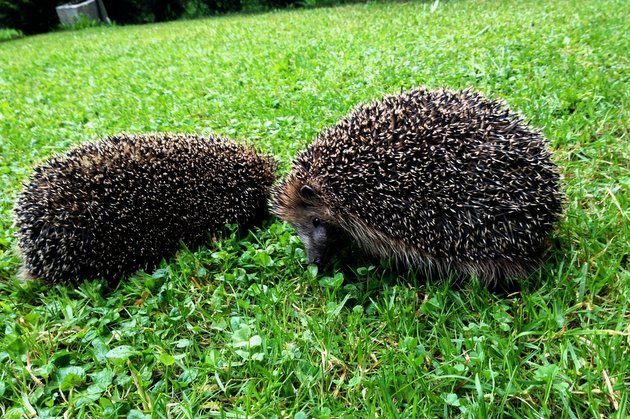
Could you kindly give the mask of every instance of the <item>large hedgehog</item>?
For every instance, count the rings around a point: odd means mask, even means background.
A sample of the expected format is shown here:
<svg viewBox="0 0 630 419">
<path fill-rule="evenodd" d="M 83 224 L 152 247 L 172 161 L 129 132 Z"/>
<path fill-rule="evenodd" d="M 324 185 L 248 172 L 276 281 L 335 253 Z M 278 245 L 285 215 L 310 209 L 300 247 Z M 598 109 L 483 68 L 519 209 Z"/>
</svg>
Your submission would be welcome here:
<svg viewBox="0 0 630 419">
<path fill-rule="evenodd" d="M 176 251 L 182 242 L 190 247 L 200 244 L 229 223 L 248 225 L 263 215 L 267 207 L 267 198 L 275 178 L 275 161 L 248 147 L 221 138 L 186 135 L 154 134 L 150 135 L 119 135 L 78 147 L 37 167 L 18 200 L 15 209 L 18 245 L 24 261 L 23 276 L 39 278 L 49 282 L 102 278 L 114 280 L 140 269 L 149 269 Z"/>
<path fill-rule="evenodd" d="M 359 107 L 347 117 L 323 133 L 295 160 L 293 169 L 275 191 L 273 207 L 275 214 L 295 227 L 306 248 L 309 262 L 322 266 L 329 255 L 332 241 L 340 237 L 349 237 L 370 254 L 389 258 L 442 275 L 454 273 L 458 276 L 474 275 L 489 283 L 526 275 L 536 266 L 545 247 L 547 237 L 560 214 L 563 198 L 559 188 L 559 177 L 545 139 L 502 104 L 469 91 L 458 92 L 421 89 L 386 97 L 380 101 Z"/>
</svg>

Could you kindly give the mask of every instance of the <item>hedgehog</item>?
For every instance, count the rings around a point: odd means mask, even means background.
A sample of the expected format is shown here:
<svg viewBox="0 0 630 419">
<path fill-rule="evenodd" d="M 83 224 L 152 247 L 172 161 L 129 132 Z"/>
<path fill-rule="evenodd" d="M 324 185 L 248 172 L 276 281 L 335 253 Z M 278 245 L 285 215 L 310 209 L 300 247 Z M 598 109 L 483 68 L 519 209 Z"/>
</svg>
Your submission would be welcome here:
<svg viewBox="0 0 630 419">
<path fill-rule="evenodd" d="M 459 91 L 418 89 L 409 92 L 386 96 L 382 100 L 360 106 L 335 125 L 321 133 L 307 149 L 298 155 L 285 179 L 273 189 L 272 212 L 293 226 L 305 247 L 309 263 L 325 266 L 332 250 L 351 241 L 370 256 L 395 260 L 396 265 L 422 269 L 430 276 L 475 277 L 489 285 L 529 275 L 538 266 L 547 247 L 548 237 L 562 211 L 563 194 L 560 189 L 558 169 L 552 160 L 547 140 L 499 101 L 491 100 L 470 90 Z"/>
<path fill-rule="evenodd" d="M 121 134 L 80 146 L 53 158 L 36 168 L 31 178 L 27 181 L 14 209 L 18 251 L 23 259 L 22 278 L 38 278 L 50 283 L 100 279 L 116 281 L 139 270 L 148 270 L 175 253 L 182 243 L 189 247 L 198 246 L 230 224 L 249 226 L 261 220 L 268 211 L 268 197 L 275 180 L 276 161 L 270 157 L 258 153 L 254 149 L 223 138 L 172 134 L 151 134 L 135 135 Z"/>
</svg>

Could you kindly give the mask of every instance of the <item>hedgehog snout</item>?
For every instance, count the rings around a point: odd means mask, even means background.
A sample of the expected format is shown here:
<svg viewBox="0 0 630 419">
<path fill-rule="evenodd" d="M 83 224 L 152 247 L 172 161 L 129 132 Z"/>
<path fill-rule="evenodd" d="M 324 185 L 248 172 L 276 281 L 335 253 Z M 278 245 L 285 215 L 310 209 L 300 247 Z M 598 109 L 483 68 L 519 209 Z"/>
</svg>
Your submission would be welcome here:
<svg viewBox="0 0 630 419">
<path fill-rule="evenodd" d="M 314 264 L 321 268 L 323 267 L 325 258 L 324 255 L 326 251 L 326 240 L 322 237 L 316 237 L 315 231 L 311 230 L 302 231 L 298 231 L 298 235 L 304 246 L 309 264 Z"/>
<path fill-rule="evenodd" d="M 299 236 L 306 250 L 308 263 L 317 265 L 321 269 L 326 265 L 333 251 L 332 250 L 338 240 L 337 235 L 337 229 L 333 226 L 317 218 L 313 218 L 310 223 L 298 224 L 296 227 Z"/>
<path fill-rule="evenodd" d="M 322 269 L 324 265 L 324 261 L 322 257 L 320 256 L 315 257 L 310 255 L 309 254 L 308 260 L 309 264 L 314 264 L 320 269 Z"/>
<path fill-rule="evenodd" d="M 319 249 L 312 248 L 309 250 L 307 250 L 307 258 L 309 264 L 313 264 L 317 266 L 319 270 L 323 269 L 327 263 L 328 259 L 327 254 L 328 254 L 327 249 L 324 249 L 323 252 L 320 252 Z"/>
</svg>

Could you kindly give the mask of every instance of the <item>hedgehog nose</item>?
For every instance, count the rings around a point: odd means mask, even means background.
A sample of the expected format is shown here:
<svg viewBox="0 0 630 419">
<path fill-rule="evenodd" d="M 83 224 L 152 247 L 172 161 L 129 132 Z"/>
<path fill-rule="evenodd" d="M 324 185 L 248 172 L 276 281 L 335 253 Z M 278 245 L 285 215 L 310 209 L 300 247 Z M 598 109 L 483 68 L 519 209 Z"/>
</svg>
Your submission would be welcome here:
<svg viewBox="0 0 630 419">
<path fill-rule="evenodd" d="M 321 257 L 317 256 L 319 257 L 312 258 L 308 258 L 308 260 L 309 264 L 313 264 L 317 266 L 317 267 L 321 269 L 323 265 L 323 261 Z"/>
</svg>

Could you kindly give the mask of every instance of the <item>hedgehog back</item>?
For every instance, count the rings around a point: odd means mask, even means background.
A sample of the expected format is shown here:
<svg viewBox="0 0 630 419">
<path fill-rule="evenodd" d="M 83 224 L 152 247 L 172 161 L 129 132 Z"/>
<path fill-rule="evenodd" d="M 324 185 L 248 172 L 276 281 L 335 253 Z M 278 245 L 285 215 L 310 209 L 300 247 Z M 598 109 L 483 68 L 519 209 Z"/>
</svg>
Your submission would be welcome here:
<svg viewBox="0 0 630 419">
<path fill-rule="evenodd" d="M 304 181 L 312 180 L 320 187 L 324 200 L 341 224 L 364 247 L 381 256 L 398 258 L 410 263 L 428 264 L 447 271 L 451 268 L 492 279 L 502 275 L 523 274 L 536 263 L 547 236 L 561 211 L 562 196 L 559 189 L 559 178 L 545 139 L 500 103 L 470 92 L 431 91 L 421 89 L 408 93 L 386 97 L 381 101 L 363 106 L 325 132 L 297 159 L 295 177 Z"/>
<path fill-rule="evenodd" d="M 267 196 L 274 180 L 275 162 L 245 146 L 220 138 L 183 135 L 156 134 L 152 135 L 119 135 L 79 147 L 36 168 L 17 203 L 15 212 L 19 247 L 24 260 L 24 268 L 30 275 L 50 282 L 98 278 L 116 279 L 140 269 L 149 269 L 176 251 L 182 242 L 189 246 L 198 246 L 229 223 L 244 225 L 250 224 L 265 211 Z"/>
</svg>

